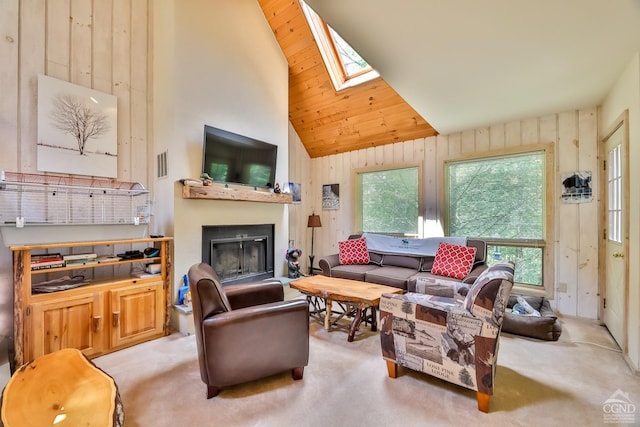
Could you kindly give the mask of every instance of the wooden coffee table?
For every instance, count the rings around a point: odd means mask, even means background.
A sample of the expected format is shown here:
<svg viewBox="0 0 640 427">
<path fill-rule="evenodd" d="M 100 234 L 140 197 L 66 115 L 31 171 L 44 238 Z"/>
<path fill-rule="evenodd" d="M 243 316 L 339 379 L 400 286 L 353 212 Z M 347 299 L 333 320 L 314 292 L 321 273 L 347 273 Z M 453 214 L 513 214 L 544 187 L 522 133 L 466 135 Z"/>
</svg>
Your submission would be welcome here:
<svg viewBox="0 0 640 427">
<path fill-rule="evenodd" d="M 363 311 L 370 307 L 372 312 L 371 317 L 371 331 L 377 331 L 376 310 L 379 304 L 381 295 L 385 293 L 403 293 L 401 289 L 393 287 L 358 281 L 317 275 L 303 278 L 289 283 L 290 287 L 297 290 L 306 295 L 311 304 L 310 296 L 323 299 L 325 303 L 324 327 L 329 331 L 331 326 L 332 301 L 342 302 L 355 308 L 355 316 L 349 328 L 348 341 L 352 342 L 363 318 Z"/>
<path fill-rule="evenodd" d="M 74 348 L 66 348 L 41 356 L 17 369 L 5 387 L 2 397 L 0 425 L 7 427 L 42 426 L 59 424 L 63 426 L 90 426 L 119 427 L 124 425 L 124 412 L 117 386 L 113 378 L 97 367 L 83 355 L 81 351 Z"/>
</svg>

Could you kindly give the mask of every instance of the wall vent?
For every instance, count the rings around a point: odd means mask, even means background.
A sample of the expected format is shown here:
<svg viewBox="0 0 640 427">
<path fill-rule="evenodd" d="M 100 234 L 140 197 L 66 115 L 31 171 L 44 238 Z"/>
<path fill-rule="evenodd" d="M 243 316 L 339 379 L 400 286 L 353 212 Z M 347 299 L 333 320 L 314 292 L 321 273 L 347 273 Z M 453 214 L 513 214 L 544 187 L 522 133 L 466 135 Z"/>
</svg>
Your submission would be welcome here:
<svg viewBox="0 0 640 427">
<path fill-rule="evenodd" d="M 165 151 L 157 155 L 157 177 L 159 178 L 166 177 L 168 173 L 167 168 L 167 155 L 168 155 L 167 151 Z"/>
</svg>

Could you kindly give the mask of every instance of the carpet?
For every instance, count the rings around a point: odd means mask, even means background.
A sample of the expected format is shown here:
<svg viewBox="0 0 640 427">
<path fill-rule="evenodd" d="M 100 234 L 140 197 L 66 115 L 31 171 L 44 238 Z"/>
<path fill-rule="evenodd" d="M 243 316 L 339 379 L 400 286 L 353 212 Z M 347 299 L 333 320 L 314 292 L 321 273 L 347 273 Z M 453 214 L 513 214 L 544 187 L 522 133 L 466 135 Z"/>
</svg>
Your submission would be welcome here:
<svg viewBox="0 0 640 427">
<path fill-rule="evenodd" d="M 347 332 L 341 329 L 326 331 L 319 322 L 312 320 L 310 327 L 310 359 L 302 381 L 293 381 L 287 372 L 257 381 L 223 389 L 217 397 L 206 400 L 206 388 L 200 377 L 194 335 L 186 336 L 177 333 L 94 359 L 95 363 L 113 377 L 118 385 L 125 411 L 125 425 L 130 427 L 203 425 L 210 426 L 432 426 L 538 426 L 599 426 L 604 424 L 603 403 L 619 389 L 635 404 L 640 406 L 640 382 L 626 365 L 606 329 L 594 321 L 563 316 L 563 333 L 558 342 L 548 342 L 502 333 L 494 393 L 488 415 L 478 411 L 474 392 L 420 373 L 401 368 L 397 379 L 389 378 L 380 351 L 379 335 L 362 326 L 353 343 L 347 342 Z M 634 420 L 640 424 L 640 412 Z"/>
</svg>

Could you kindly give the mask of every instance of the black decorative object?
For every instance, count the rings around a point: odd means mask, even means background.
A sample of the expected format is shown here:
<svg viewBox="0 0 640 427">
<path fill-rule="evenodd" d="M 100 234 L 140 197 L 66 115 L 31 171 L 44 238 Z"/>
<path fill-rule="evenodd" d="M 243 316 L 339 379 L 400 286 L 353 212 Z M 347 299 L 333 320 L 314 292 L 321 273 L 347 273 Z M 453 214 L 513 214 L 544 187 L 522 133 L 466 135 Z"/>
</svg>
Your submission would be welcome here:
<svg viewBox="0 0 640 427">
<path fill-rule="evenodd" d="M 321 222 L 320 217 L 314 213 L 308 217 L 308 227 L 313 229 L 312 230 L 311 255 L 310 253 L 309 257 L 310 262 L 309 265 L 309 275 L 313 274 L 313 264 L 315 255 L 314 254 L 314 233 L 315 229 L 322 226 Z"/>
<path fill-rule="evenodd" d="M 299 259 L 302 254 L 302 250 L 295 248 L 289 248 L 286 253 L 286 257 L 288 264 L 288 278 L 298 278 L 303 275 L 300 271 Z"/>
</svg>

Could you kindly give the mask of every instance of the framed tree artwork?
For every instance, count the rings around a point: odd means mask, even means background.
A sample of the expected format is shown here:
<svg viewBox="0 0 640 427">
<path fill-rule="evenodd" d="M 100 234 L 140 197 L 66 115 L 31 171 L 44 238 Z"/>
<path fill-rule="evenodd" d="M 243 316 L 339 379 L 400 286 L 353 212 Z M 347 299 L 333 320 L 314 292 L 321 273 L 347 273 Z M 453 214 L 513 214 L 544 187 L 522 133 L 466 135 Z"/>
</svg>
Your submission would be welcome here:
<svg viewBox="0 0 640 427">
<path fill-rule="evenodd" d="M 38 100 L 37 167 L 37 171 L 117 178 L 117 97 L 50 77 L 43 75 L 38 76 Z"/>
</svg>

